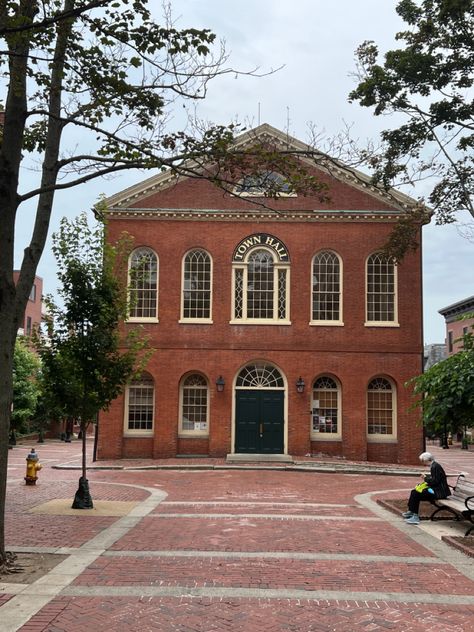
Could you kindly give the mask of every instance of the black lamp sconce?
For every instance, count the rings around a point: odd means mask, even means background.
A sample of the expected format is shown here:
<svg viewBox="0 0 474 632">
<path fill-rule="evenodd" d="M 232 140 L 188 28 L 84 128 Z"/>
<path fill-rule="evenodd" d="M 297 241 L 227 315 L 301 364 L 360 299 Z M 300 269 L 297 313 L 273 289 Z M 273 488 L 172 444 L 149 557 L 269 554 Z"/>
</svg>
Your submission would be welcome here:
<svg viewBox="0 0 474 632">
<path fill-rule="evenodd" d="M 296 382 L 296 387 L 297 393 L 303 393 L 305 388 L 305 383 L 302 377 L 300 376 Z"/>
<path fill-rule="evenodd" d="M 221 374 L 216 380 L 216 386 L 217 392 L 222 392 L 224 391 L 225 381 Z"/>
</svg>

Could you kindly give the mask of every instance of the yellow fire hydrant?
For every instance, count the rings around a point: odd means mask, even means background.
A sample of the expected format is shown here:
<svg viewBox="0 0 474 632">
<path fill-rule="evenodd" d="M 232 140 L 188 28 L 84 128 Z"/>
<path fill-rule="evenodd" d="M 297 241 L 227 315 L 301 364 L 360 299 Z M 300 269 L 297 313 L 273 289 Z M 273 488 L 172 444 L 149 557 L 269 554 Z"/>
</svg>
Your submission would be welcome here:
<svg viewBox="0 0 474 632">
<path fill-rule="evenodd" d="M 35 485 L 37 480 L 37 473 L 42 467 L 38 460 L 38 454 L 36 453 L 34 448 L 32 448 L 31 451 L 26 458 L 27 463 L 26 468 L 26 474 L 25 479 L 26 485 Z"/>
</svg>

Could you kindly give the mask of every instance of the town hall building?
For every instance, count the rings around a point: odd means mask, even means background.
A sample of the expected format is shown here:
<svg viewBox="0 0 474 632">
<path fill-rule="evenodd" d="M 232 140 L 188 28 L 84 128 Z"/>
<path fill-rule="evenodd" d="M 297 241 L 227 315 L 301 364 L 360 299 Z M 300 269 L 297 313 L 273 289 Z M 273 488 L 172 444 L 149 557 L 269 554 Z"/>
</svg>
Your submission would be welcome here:
<svg viewBox="0 0 474 632">
<path fill-rule="evenodd" d="M 406 381 L 423 371 L 421 248 L 408 254 L 398 266 L 380 251 L 397 220 L 414 202 L 398 192 L 387 193 L 374 188 L 369 178 L 344 167 L 332 171 L 308 162 L 306 167 L 328 186 L 327 197 L 282 192 L 275 200 L 264 201 L 258 178 L 244 179 L 230 193 L 206 180 L 160 173 L 107 199 L 108 237 L 113 242 L 126 232 L 134 238 L 129 263 L 131 306 L 125 328 L 142 325 L 152 353 L 143 372 L 127 385 L 124 393 L 100 416 L 98 458 L 159 458 L 183 456 L 235 457 L 328 455 L 345 459 L 403 463 L 415 463 L 422 448 L 423 435 Z M 245 149 L 257 140 L 279 148 L 305 149 L 304 144 L 265 124 L 240 136 L 235 144 Z M 268 171 L 265 176 L 280 180 L 281 174 Z"/>
</svg>

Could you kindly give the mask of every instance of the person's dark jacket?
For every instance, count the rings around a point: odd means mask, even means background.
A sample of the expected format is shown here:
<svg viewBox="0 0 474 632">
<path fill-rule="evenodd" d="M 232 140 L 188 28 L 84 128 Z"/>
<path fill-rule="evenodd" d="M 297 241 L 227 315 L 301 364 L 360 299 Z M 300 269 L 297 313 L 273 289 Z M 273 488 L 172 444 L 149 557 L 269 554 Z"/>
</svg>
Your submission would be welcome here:
<svg viewBox="0 0 474 632">
<path fill-rule="evenodd" d="M 425 480 L 429 486 L 434 491 L 435 497 L 441 499 L 451 495 L 451 490 L 449 486 L 448 486 L 446 474 L 443 468 L 440 464 L 433 460 L 430 470 L 430 474 L 425 476 Z"/>
</svg>

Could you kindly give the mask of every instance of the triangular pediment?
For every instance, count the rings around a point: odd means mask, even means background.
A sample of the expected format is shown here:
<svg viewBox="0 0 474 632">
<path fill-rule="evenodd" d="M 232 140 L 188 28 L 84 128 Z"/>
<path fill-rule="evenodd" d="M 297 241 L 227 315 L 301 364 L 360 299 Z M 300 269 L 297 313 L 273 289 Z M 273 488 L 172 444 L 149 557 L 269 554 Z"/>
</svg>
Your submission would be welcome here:
<svg viewBox="0 0 474 632">
<path fill-rule="evenodd" d="M 265 123 L 255 128 L 247 131 L 236 138 L 233 146 L 237 149 L 245 149 L 257 144 L 266 144 L 297 156 L 303 163 L 320 174 L 322 181 L 334 180 L 340 184 L 334 195 L 332 207 L 344 211 L 344 203 L 340 203 L 338 197 L 342 200 L 348 199 L 348 190 L 352 189 L 357 192 L 361 210 L 374 208 L 374 201 L 378 202 L 381 209 L 389 209 L 399 214 L 417 205 L 416 200 L 393 189 L 386 191 L 373 185 L 370 176 L 351 167 L 348 167 L 324 154 L 318 152 L 312 147 Z M 107 208 L 115 211 L 138 207 L 147 208 L 154 206 L 162 206 L 159 202 L 161 195 L 171 188 L 176 192 L 186 180 L 190 180 L 189 176 L 179 175 L 169 170 L 152 176 L 106 199 Z M 216 186 L 206 182 L 207 189 L 212 186 L 215 190 L 215 203 L 207 204 L 208 208 L 218 208 L 224 192 Z M 169 196 L 164 196 L 165 206 L 170 207 Z M 200 179 L 193 179 L 194 185 L 199 188 Z M 365 196 L 368 204 L 362 203 Z M 237 194 L 235 199 L 240 199 Z"/>
</svg>

